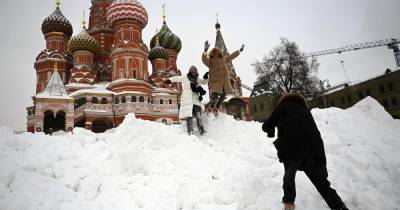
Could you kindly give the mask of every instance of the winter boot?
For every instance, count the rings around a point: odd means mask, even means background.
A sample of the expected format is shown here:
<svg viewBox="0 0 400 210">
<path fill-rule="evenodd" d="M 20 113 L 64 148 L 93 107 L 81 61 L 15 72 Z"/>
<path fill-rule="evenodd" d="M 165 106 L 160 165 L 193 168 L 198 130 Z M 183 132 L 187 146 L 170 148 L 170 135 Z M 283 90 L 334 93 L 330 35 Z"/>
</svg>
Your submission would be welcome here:
<svg viewBox="0 0 400 210">
<path fill-rule="evenodd" d="M 201 130 L 200 128 L 200 135 L 202 136 L 207 134 L 206 129 L 205 131 L 203 127 Z"/>
<path fill-rule="evenodd" d="M 187 132 L 189 136 L 194 135 L 195 134 L 193 130 L 188 130 Z"/>
<path fill-rule="evenodd" d="M 295 204 L 293 203 L 284 203 L 284 210 L 294 210 L 295 208 Z"/>
</svg>

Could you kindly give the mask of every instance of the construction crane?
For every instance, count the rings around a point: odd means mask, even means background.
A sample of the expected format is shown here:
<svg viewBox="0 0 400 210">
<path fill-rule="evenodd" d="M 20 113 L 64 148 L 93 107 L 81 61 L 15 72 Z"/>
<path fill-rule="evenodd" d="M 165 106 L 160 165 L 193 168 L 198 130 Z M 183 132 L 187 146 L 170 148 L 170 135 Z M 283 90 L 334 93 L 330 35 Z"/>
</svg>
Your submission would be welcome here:
<svg viewBox="0 0 400 210">
<path fill-rule="evenodd" d="M 325 50 L 310 53 L 306 53 L 304 57 L 313 57 L 325 55 L 333 54 L 351 51 L 359 50 L 363 49 L 379 47 L 383 46 L 387 46 L 388 48 L 393 50 L 396 64 L 397 68 L 400 68 L 400 52 L 399 47 L 400 39 L 386 39 L 384 40 L 380 40 L 376 41 L 359 43 L 345 46 L 340 48 Z"/>
</svg>

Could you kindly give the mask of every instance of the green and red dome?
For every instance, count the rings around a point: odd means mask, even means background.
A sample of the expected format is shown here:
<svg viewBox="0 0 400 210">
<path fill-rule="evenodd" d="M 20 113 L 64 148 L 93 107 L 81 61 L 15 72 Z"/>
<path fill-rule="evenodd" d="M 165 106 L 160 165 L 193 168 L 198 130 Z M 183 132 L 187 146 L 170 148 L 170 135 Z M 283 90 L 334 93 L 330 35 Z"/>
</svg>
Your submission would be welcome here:
<svg viewBox="0 0 400 210">
<path fill-rule="evenodd" d="M 174 50 L 179 53 L 181 51 L 182 47 L 182 43 L 179 37 L 172 32 L 168 27 L 166 23 L 165 21 L 161 29 L 158 34 L 159 38 L 159 42 L 160 46 L 166 49 L 170 49 Z M 154 48 L 156 45 L 156 34 L 151 40 L 150 44 L 150 48 Z"/>
</svg>

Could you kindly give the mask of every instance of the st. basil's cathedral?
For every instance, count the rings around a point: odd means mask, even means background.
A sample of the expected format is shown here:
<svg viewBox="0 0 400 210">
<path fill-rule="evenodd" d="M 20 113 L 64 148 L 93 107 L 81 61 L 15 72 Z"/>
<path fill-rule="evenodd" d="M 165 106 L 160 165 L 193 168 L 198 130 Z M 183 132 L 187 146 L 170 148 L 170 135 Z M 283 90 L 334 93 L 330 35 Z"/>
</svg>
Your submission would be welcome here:
<svg viewBox="0 0 400 210">
<path fill-rule="evenodd" d="M 142 4 L 136 0 L 92 0 L 88 29 L 84 21 L 81 31 L 78 35 L 73 36 L 73 29 L 71 24 L 61 11 L 59 1 L 54 12 L 43 21 L 42 30 L 46 43 L 46 49 L 39 53 L 34 64 L 37 79 L 36 88 L 36 95 L 32 97 L 34 105 L 27 108 L 27 130 L 31 132 L 42 132 L 49 133 L 60 130 L 72 131 L 74 127 L 83 127 L 94 132 L 102 132 L 121 124 L 126 114 L 133 112 L 139 118 L 167 124 L 174 124 L 179 123 L 178 111 L 180 95 L 182 90 L 179 83 L 168 85 L 163 81 L 170 77 L 182 74 L 177 65 L 178 56 L 182 48 L 182 43 L 179 37 L 170 30 L 164 18 L 163 25 L 150 41 L 150 50 L 142 39 L 142 31 L 148 23 L 148 13 Z M 235 94 L 227 97 L 221 111 L 233 115 L 238 119 L 249 119 L 249 98 L 242 95 L 240 78 L 236 74 L 233 66 L 230 62 L 229 67 L 231 71 L 231 84 L 235 90 Z M 223 39 L 220 29 L 221 25 L 216 23 L 217 34 L 215 46 L 220 48 L 225 54 L 229 54 Z M 149 60 L 152 70 L 150 75 L 148 69 Z"/>
</svg>

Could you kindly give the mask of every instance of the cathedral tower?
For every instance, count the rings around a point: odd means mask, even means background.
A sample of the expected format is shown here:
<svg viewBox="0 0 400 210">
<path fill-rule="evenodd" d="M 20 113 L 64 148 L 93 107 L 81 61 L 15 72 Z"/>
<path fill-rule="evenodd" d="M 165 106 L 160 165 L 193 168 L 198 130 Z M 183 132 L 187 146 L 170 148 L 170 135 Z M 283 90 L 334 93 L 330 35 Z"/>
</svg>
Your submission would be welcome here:
<svg viewBox="0 0 400 210">
<path fill-rule="evenodd" d="M 113 1 L 111 0 L 92 0 L 92 5 L 90 13 L 89 22 L 88 33 L 96 39 L 100 45 L 96 56 L 97 66 L 96 68 L 97 72 L 97 78 L 99 82 L 111 82 L 111 64 L 110 57 L 112 46 L 114 39 L 114 31 L 110 24 L 107 20 L 106 15 L 109 7 Z"/>
<path fill-rule="evenodd" d="M 160 46 L 158 32 L 156 34 L 156 43 L 154 47 L 150 50 L 149 55 L 149 60 L 151 61 L 152 65 L 152 70 L 151 80 L 157 87 L 161 87 L 164 88 L 168 86 L 163 81 L 169 77 L 168 71 L 167 73 L 168 62 L 167 64 L 168 58 L 168 52 L 164 48 Z"/>
<path fill-rule="evenodd" d="M 147 12 L 141 3 L 136 0 L 116 0 L 110 6 L 107 13 L 107 18 L 114 30 L 114 42 L 111 55 L 112 81 L 109 87 L 112 90 L 118 92 L 132 90 L 138 90 L 133 87 L 139 84 L 145 84 L 145 88 L 150 89 L 148 70 L 148 47 L 143 43 L 142 36 L 142 31 L 147 24 L 148 20 L 148 16 Z"/>
<path fill-rule="evenodd" d="M 72 35 L 73 31 L 71 23 L 65 18 L 60 9 L 60 4 L 57 0 L 57 5 L 55 11 L 43 21 L 42 26 L 42 32 L 45 38 L 46 42 L 46 49 L 41 52 L 37 57 L 34 66 L 36 70 L 37 78 L 36 93 L 43 92 L 51 76 L 53 71 L 52 67 L 54 66 L 55 62 L 58 62 L 59 69 L 58 70 L 60 74 L 62 80 L 65 84 L 68 80 L 69 76 L 69 71 L 72 67 L 72 59 L 70 55 L 66 52 L 67 48 L 67 44 L 69 40 Z"/>
<path fill-rule="evenodd" d="M 96 82 L 95 56 L 99 48 L 99 44 L 96 39 L 89 35 L 86 30 L 86 23 L 83 19 L 83 27 L 81 33 L 71 38 L 68 44 L 68 51 L 71 52 L 74 60 L 74 67 L 72 68 L 69 83 L 92 84 Z"/>
</svg>

